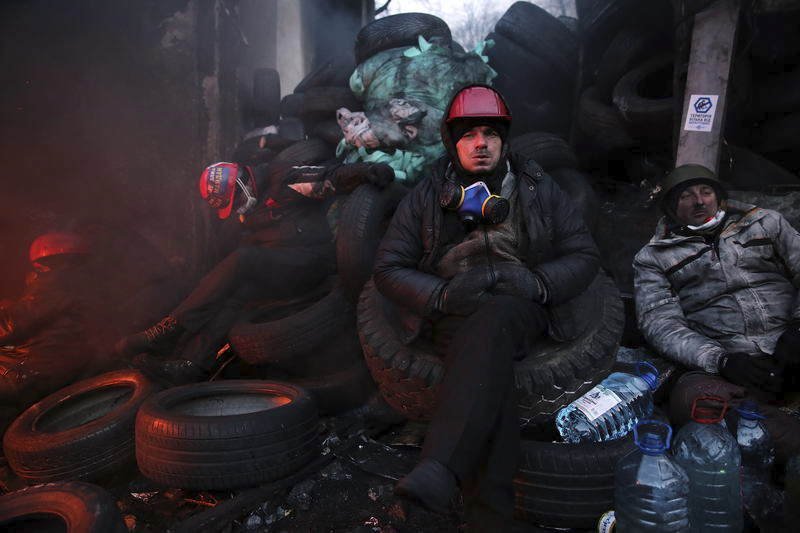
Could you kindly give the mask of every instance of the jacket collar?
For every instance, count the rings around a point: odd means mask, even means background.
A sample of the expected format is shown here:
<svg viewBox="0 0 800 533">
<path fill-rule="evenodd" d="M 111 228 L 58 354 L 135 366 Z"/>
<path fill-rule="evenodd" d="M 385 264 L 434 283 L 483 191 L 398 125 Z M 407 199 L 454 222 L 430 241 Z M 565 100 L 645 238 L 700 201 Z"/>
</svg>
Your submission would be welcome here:
<svg viewBox="0 0 800 533">
<path fill-rule="evenodd" d="M 728 199 L 726 202 L 726 208 L 728 219 L 724 222 L 725 226 L 720 235 L 722 237 L 727 237 L 740 231 L 762 218 L 766 215 L 766 211 L 752 204 L 741 202 L 736 200 Z M 662 216 L 657 225 L 653 236 L 649 242 L 650 245 L 657 246 L 667 246 L 686 241 L 702 239 L 700 235 L 680 235 L 670 230 L 670 225 L 669 220 L 666 216 Z"/>
</svg>

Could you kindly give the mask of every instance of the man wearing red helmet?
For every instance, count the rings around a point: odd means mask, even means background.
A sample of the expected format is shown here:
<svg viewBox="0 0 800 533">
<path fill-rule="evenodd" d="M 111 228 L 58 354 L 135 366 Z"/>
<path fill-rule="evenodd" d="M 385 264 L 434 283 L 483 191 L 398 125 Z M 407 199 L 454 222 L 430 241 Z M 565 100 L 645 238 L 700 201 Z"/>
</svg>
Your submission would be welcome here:
<svg viewBox="0 0 800 533">
<path fill-rule="evenodd" d="M 220 219 L 228 218 L 235 210 L 244 228 L 242 244 L 209 272 L 181 304 L 160 322 L 142 332 L 126 337 L 117 344 L 116 352 L 123 357 L 141 354 L 134 364 L 153 377 L 174 384 L 203 380 L 208 375 L 215 362 L 215 355 L 245 304 L 254 300 L 295 296 L 318 284 L 335 270 L 335 254 L 332 235 L 326 216 L 329 200 L 335 193 L 347 193 L 365 181 L 383 187 L 393 180 L 394 174 L 389 165 L 364 163 L 326 166 L 297 166 L 284 161 L 274 161 L 252 168 L 243 164 L 220 162 L 205 168 L 198 183 L 201 195 L 218 213 Z M 183 333 L 188 333 L 188 341 L 179 359 L 161 360 L 142 352 L 169 352 Z"/>
<path fill-rule="evenodd" d="M 397 305 L 405 343 L 428 331 L 438 354 L 444 357 L 447 369 L 438 404 L 427 433 L 419 465 L 396 485 L 396 493 L 435 511 L 445 511 L 458 486 L 464 491 L 469 526 L 478 531 L 507 531 L 513 510 L 512 480 L 519 451 L 519 424 L 512 362 L 520 349 L 555 330 L 575 329 L 574 315 L 558 322 L 550 307 L 569 301 L 587 288 L 599 268 L 597 247 L 571 201 L 535 162 L 510 154 L 507 140 L 512 117 L 501 95 L 490 87 L 477 85 L 459 90 L 449 105 L 440 130 L 447 153 L 426 178 L 402 201 L 378 250 L 373 278 L 380 292 Z"/>
<path fill-rule="evenodd" d="M 94 359 L 95 351 L 87 331 L 87 307 L 82 295 L 87 286 L 86 271 L 83 265 L 89 253 L 88 245 L 80 235 L 70 232 L 51 232 L 37 237 L 31 245 L 29 255 L 33 270 L 26 280 L 26 287 L 20 299 L 0 306 L 0 407 L 10 408 L 10 413 L 16 413 L 47 395 L 77 379 Z M 0 431 L 9 420 L 0 413 Z"/>
</svg>

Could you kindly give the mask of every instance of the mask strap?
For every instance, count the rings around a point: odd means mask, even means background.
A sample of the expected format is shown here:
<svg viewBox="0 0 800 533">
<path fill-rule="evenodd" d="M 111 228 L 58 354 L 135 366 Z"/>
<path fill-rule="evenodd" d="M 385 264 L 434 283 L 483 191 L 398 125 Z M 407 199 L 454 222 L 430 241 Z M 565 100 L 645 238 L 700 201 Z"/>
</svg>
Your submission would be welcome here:
<svg viewBox="0 0 800 533">
<path fill-rule="evenodd" d="M 236 210 L 238 214 L 242 215 L 249 211 L 257 202 L 257 198 L 251 193 L 249 188 L 244 183 L 240 176 L 235 180 L 238 186 L 244 194 L 246 200 L 244 204 Z"/>
</svg>

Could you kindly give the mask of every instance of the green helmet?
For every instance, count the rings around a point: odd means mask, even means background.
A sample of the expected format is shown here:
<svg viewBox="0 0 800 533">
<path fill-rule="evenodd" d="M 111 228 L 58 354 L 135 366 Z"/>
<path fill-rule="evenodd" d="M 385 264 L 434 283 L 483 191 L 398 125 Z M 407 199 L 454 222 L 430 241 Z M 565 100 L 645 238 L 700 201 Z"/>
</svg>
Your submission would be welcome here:
<svg viewBox="0 0 800 533">
<path fill-rule="evenodd" d="M 675 201 L 677 198 L 677 193 L 694 182 L 705 182 L 711 185 L 715 190 L 720 201 L 724 200 L 727 196 L 725 187 L 712 170 L 702 165 L 696 164 L 685 164 L 677 167 L 668 174 L 662 185 L 662 189 L 660 202 L 660 206 L 663 212 L 669 215 L 673 215 Z"/>
</svg>

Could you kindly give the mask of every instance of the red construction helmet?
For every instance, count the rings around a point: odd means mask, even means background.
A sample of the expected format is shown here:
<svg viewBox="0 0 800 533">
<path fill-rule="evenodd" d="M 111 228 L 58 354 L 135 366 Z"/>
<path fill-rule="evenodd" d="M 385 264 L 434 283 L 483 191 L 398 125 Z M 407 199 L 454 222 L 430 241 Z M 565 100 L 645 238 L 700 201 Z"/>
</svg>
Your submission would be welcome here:
<svg viewBox="0 0 800 533">
<path fill-rule="evenodd" d="M 66 254 L 88 254 L 89 250 L 88 246 L 84 238 L 76 233 L 68 232 L 51 232 L 38 236 L 32 243 L 29 250 L 29 256 L 31 263 L 35 265 L 41 260 L 52 256 Z"/>
<path fill-rule="evenodd" d="M 221 162 L 206 167 L 201 174 L 199 182 L 199 188 L 202 198 L 212 207 L 218 210 L 218 218 L 223 219 L 228 218 L 234 206 L 234 199 L 237 188 L 237 179 L 243 178 L 248 171 L 247 167 L 227 162 Z"/>
<path fill-rule="evenodd" d="M 446 124 L 459 119 L 474 118 L 491 118 L 511 122 L 511 114 L 501 95 L 490 86 L 471 86 L 461 89 L 454 97 L 450 106 L 446 122 Z"/>
</svg>

